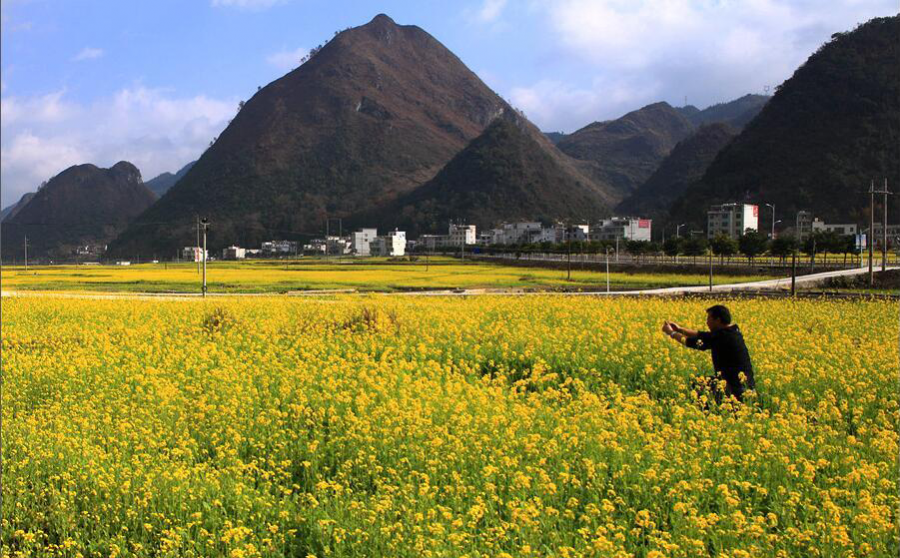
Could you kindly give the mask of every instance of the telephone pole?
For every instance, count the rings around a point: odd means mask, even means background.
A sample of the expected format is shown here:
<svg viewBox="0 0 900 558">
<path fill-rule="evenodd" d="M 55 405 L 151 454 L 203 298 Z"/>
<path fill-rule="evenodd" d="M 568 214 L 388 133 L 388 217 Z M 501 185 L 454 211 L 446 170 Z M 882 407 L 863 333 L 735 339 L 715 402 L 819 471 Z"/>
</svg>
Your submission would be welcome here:
<svg viewBox="0 0 900 558">
<path fill-rule="evenodd" d="M 885 272 L 887 268 L 887 241 L 888 235 L 887 231 L 888 221 L 888 197 L 889 193 L 887 187 L 887 178 L 884 179 L 883 198 L 883 210 L 882 243 L 882 272 Z"/>
<path fill-rule="evenodd" d="M 874 271 L 873 267 L 874 247 L 874 183 L 874 179 L 870 183 L 870 216 L 868 233 L 867 237 L 868 253 L 868 264 L 869 284 L 870 288 L 874 286 Z"/>
<path fill-rule="evenodd" d="M 201 258 L 202 256 L 202 294 L 205 298 L 207 291 L 207 279 L 206 275 L 207 261 L 207 234 L 209 226 L 209 222 L 207 218 L 203 218 L 200 222 L 203 229 L 203 240 Z"/>
<path fill-rule="evenodd" d="M 198 252 L 200 249 L 200 218 L 198 214 L 196 217 L 196 225 L 197 239 L 196 246 Z M 197 258 L 197 272 L 199 276 L 201 273 L 201 262 L 200 258 Z"/>
<path fill-rule="evenodd" d="M 27 273 L 28 269 L 27 246 L 28 246 L 27 235 L 24 235 L 24 250 L 25 272 Z"/>
</svg>

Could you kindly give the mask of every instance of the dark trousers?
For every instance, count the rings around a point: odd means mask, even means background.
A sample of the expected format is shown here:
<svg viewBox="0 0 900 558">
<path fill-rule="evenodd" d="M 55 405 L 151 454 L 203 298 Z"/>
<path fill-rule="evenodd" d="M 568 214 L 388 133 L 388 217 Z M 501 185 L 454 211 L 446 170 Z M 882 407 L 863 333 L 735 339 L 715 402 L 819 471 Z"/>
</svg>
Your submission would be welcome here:
<svg viewBox="0 0 900 558">
<path fill-rule="evenodd" d="M 692 386 L 692 391 L 696 392 L 698 397 L 705 394 L 718 405 L 728 396 L 732 396 L 739 401 L 743 401 L 743 386 L 739 384 L 735 385 L 725 381 L 718 376 L 713 377 L 708 377 L 701 379 L 695 379 Z M 724 389 L 720 386 L 724 383 Z"/>
</svg>

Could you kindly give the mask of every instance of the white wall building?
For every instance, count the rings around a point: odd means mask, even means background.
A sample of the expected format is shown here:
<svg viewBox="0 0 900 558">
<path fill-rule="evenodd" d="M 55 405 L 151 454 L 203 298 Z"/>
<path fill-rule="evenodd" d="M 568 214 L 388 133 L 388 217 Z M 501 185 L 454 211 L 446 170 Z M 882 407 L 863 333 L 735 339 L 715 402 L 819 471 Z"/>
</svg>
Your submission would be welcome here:
<svg viewBox="0 0 900 558">
<path fill-rule="evenodd" d="M 858 226 L 855 224 L 836 224 L 826 223 L 816 218 L 811 222 L 811 230 L 814 232 L 833 232 L 839 235 L 856 235 L 858 232 Z"/>
<path fill-rule="evenodd" d="M 603 220 L 594 225 L 589 234 L 589 239 L 593 241 L 613 241 L 618 240 L 651 241 L 652 223 L 652 219 L 645 219 L 629 217 L 613 217 Z"/>
<path fill-rule="evenodd" d="M 296 254 L 298 250 L 298 244 L 296 241 L 280 240 L 265 241 L 261 245 L 261 250 L 263 255 L 274 256 L 278 256 Z"/>
<path fill-rule="evenodd" d="M 449 232 L 447 240 L 449 246 L 471 245 L 476 244 L 477 240 L 476 225 L 458 225 L 451 223 L 449 226 Z"/>
<path fill-rule="evenodd" d="M 710 239 L 721 234 L 736 240 L 749 230 L 758 231 L 759 205 L 730 203 L 711 206 L 708 212 L 708 221 L 707 234 Z"/>
<path fill-rule="evenodd" d="M 222 250 L 224 251 L 222 256 L 224 260 L 232 260 L 245 259 L 246 255 L 246 251 L 244 248 L 236 246 L 230 246 Z"/>
<path fill-rule="evenodd" d="M 491 240 L 490 244 L 519 244 L 536 242 L 541 235 L 542 227 L 540 222 L 518 222 L 502 224 L 502 226 L 491 231 Z"/>
<path fill-rule="evenodd" d="M 353 233 L 351 240 L 352 252 L 358 256 L 369 256 L 371 253 L 370 245 L 377 237 L 377 229 L 373 228 L 365 228 Z"/>
<path fill-rule="evenodd" d="M 390 232 L 386 235 L 377 237 L 369 244 L 370 248 L 370 254 L 376 256 L 385 256 L 396 257 L 405 255 L 406 241 L 406 235 L 404 231 L 395 230 Z"/>
<path fill-rule="evenodd" d="M 192 246 L 188 246 L 183 248 L 182 255 L 182 259 L 188 261 L 196 262 L 203 261 L 205 254 L 204 250 L 201 248 Z"/>
</svg>

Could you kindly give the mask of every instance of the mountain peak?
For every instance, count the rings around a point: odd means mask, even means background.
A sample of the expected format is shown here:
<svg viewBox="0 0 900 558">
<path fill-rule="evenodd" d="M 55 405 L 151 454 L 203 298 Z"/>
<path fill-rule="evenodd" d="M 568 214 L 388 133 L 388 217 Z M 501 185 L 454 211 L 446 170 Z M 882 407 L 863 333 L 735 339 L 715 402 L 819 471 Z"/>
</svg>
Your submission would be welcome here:
<svg viewBox="0 0 900 558">
<path fill-rule="evenodd" d="M 384 26 L 391 25 L 395 26 L 397 25 L 393 19 L 387 15 L 383 13 L 379 13 L 365 26 Z"/>
<path fill-rule="evenodd" d="M 279 231 L 324 231 L 326 216 L 347 216 L 372 205 L 383 205 L 429 180 L 509 106 L 439 41 L 415 25 L 398 25 L 388 16 L 381 13 L 365 25 L 340 32 L 304 64 L 255 93 L 188 174 L 110 246 L 111 254 L 169 253 L 192 235 L 192 216 L 201 209 L 218 223 L 213 249 L 236 242 L 254 245 Z M 209 202 L 211 184 L 215 184 L 215 204 Z M 250 214 L 258 216 L 259 221 L 247 221 Z"/>
</svg>

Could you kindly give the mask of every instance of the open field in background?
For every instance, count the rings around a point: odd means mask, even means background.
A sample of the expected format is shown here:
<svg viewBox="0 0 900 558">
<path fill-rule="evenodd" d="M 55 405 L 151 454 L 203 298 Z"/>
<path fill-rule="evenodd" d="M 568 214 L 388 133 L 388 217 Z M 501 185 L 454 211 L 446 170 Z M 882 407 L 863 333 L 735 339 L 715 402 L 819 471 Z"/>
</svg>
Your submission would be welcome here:
<svg viewBox="0 0 900 558">
<path fill-rule="evenodd" d="M 209 292 L 282 292 L 303 290 L 352 289 L 363 291 L 385 291 L 464 288 L 504 288 L 571 290 L 601 290 L 606 288 L 606 273 L 573 269 L 571 281 L 567 281 L 565 270 L 515 267 L 482 262 L 463 262 L 450 258 L 429 258 L 428 265 L 423 258 L 413 262 L 392 262 L 385 259 L 309 259 L 279 261 L 209 262 L 207 270 Z M 42 266 L 29 268 L 4 266 L 0 271 L 0 278 L 4 290 L 67 290 L 157 292 L 199 292 L 200 280 L 195 263 L 165 264 L 160 263 L 128 266 Z M 709 284 L 705 273 L 685 274 L 659 273 L 610 273 L 612 290 L 625 290 Z M 736 276 L 714 276 L 715 284 L 760 280 L 772 277 L 758 275 Z"/>
<path fill-rule="evenodd" d="M 688 390 L 692 377 L 710 371 L 708 354 L 683 349 L 658 333 L 664 317 L 699 327 L 710 300 L 480 297 L 476 299 L 339 297 L 295 299 L 270 298 L 164 301 L 87 301 L 51 297 L 3 299 L 3 455 L 2 546 L 5 554 L 27 556 L 494 556 L 498 557 L 601 556 L 671 557 L 892 556 L 898 555 L 898 327 L 896 305 L 873 301 L 726 299 L 744 332 L 757 369 L 758 405 L 704 411 Z"/>
</svg>

